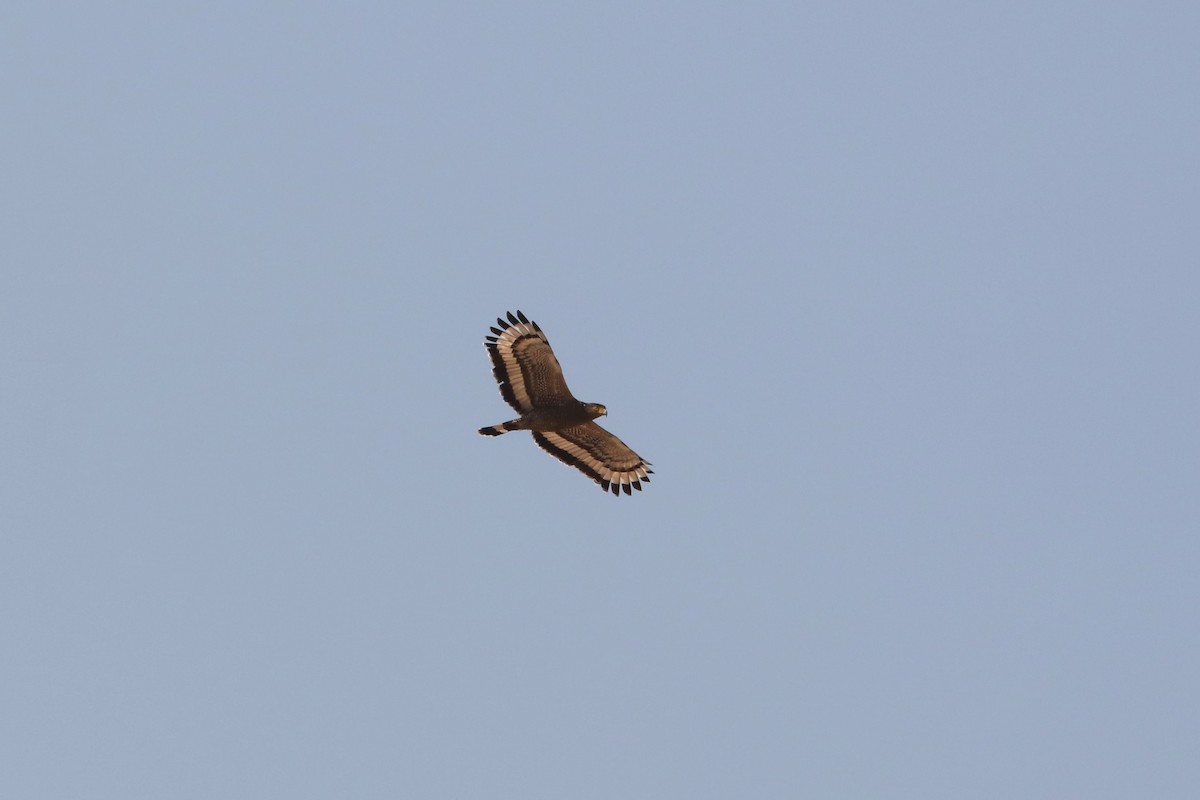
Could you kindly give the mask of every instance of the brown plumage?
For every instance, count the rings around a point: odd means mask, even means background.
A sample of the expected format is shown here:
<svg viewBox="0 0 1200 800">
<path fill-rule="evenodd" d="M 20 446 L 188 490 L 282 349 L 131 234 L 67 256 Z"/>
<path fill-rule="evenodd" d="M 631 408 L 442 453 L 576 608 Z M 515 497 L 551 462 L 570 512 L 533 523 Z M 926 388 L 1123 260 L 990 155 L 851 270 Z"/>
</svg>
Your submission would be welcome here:
<svg viewBox="0 0 1200 800">
<path fill-rule="evenodd" d="M 561 461 L 578 469 L 614 495 L 639 490 L 653 472 L 648 463 L 615 436 L 591 420 L 608 413 L 603 405 L 578 401 L 567 387 L 561 368 L 545 335 L 537 324 L 518 313 L 507 312 L 507 320 L 499 318 L 484 342 L 493 363 L 493 372 L 504 400 L 521 414 L 518 419 L 479 429 L 480 434 L 494 436 L 516 430 L 530 430 L 538 445 Z"/>
</svg>

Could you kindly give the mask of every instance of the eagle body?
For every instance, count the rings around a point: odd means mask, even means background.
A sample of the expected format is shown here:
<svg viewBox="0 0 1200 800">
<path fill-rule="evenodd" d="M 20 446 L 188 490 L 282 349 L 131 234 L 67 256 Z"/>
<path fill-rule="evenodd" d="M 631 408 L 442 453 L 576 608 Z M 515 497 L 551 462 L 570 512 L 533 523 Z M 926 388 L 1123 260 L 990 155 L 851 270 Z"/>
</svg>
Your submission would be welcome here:
<svg viewBox="0 0 1200 800">
<path fill-rule="evenodd" d="M 593 420 L 606 413 L 596 405 L 574 401 L 573 403 L 534 409 L 524 414 L 520 418 L 498 425 L 480 429 L 482 435 L 499 435 L 505 432 L 517 430 L 546 431 L 555 431 Z"/>
<path fill-rule="evenodd" d="M 521 414 L 519 418 L 479 429 L 480 435 L 495 436 L 515 430 L 531 430 L 535 443 L 561 461 L 578 469 L 614 495 L 642 489 L 641 483 L 649 483 L 650 465 L 619 439 L 592 421 L 608 412 L 603 405 L 578 401 L 567 387 L 561 368 L 545 335 L 537 324 L 519 312 L 507 312 L 507 321 L 500 317 L 485 341 L 493 366 L 493 372 L 503 399 Z"/>
</svg>

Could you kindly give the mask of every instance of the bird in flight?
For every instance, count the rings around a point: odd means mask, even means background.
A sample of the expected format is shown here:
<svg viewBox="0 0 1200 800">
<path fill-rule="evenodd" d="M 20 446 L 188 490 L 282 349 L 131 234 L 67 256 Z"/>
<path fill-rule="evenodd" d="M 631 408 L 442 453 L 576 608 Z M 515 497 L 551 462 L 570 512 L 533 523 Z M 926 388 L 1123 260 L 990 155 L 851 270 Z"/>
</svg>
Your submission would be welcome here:
<svg viewBox="0 0 1200 800">
<path fill-rule="evenodd" d="M 642 483 L 650 483 L 651 465 L 615 436 L 592 420 L 608 414 L 604 405 L 577 401 L 567 386 L 560 366 L 547 338 L 538 325 L 518 310 L 516 315 L 508 311 L 507 320 L 499 318 L 484 342 L 493 364 L 493 372 L 503 399 L 521 414 L 517 419 L 479 429 L 481 435 L 498 436 L 509 431 L 529 430 L 537 444 L 560 461 L 576 468 L 614 495 L 642 489 Z"/>
</svg>

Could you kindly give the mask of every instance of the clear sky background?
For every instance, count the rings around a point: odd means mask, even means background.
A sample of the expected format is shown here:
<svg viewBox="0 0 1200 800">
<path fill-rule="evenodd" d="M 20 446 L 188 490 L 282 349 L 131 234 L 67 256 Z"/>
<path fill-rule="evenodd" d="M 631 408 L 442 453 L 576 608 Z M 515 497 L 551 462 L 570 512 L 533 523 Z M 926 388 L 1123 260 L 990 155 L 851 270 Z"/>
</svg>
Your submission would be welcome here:
<svg viewBox="0 0 1200 800">
<path fill-rule="evenodd" d="M 3 133 L 0 232 L 0 796 L 11 798 L 1181 798 L 1200 797 L 1200 5 L 1180 2 L 638 3 L 8 3 L 0 16 Z M 645 492 L 616 499 L 536 448 L 525 433 L 486 440 L 475 429 L 510 418 L 480 342 L 497 315 L 520 307 L 547 331 L 577 396 L 609 406 L 608 427 L 656 465 Z"/>
</svg>

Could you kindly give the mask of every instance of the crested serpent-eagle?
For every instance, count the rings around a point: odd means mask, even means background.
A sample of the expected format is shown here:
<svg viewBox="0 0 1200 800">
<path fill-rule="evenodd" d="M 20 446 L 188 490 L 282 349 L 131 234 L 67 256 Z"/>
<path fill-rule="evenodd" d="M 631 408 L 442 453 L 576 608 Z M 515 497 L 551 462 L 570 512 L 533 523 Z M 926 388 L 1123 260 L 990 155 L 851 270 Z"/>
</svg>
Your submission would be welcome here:
<svg viewBox="0 0 1200 800">
<path fill-rule="evenodd" d="M 502 398 L 521 414 L 518 419 L 479 429 L 481 435 L 497 436 L 510 431 L 529 430 L 539 446 L 564 463 L 576 468 L 614 495 L 631 494 L 631 488 L 640 491 L 653 472 L 647 462 L 615 436 L 592 421 L 608 413 L 604 405 L 580 402 L 571 393 L 547 338 L 538 325 L 518 310 L 516 315 L 508 311 L 506 320 L 500 317 L 485 341 Z"/>
</svg>

